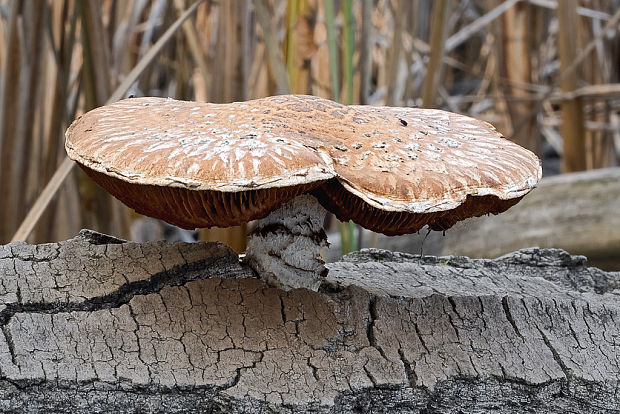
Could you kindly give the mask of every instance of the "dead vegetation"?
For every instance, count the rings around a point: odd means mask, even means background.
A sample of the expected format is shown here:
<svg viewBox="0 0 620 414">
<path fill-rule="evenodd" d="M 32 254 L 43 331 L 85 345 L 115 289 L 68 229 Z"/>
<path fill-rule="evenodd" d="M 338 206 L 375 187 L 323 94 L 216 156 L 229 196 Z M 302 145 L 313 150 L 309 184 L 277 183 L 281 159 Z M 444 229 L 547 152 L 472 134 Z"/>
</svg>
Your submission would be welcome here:
<svg viewBox="0 0 620 414">
<path fill-rule="evenodd" d="M 564 172 L 616 166 L 620 158 L 620 0 L 337 0 L 240 0 L 236 1 L 140 0 L 7 0 L 0 2 L 0 192 L 0 244 L 14 239 L 41 242 L 70 238 L 83 226 L 128 239 L 134 213 L 107 195 L 64 159 L 63 132 L 75 117 L 92 108 L 132 95 L 151 95 L 212 102 L 229 102 L 288 92 L 318 95 L 347 103 L 437 107 L 482 118 L 496 125 L 506 136 L 544 157 L 548 173 L 558 169 L 556 159 Z M 220 230 L 203 231 L 204 238 L 218 237 L 243 250 L 244 229 L 234 229 L 222 235 Z M 343 241 L 354 239 L 351 226 L 343 226 Z"/>
</svg>

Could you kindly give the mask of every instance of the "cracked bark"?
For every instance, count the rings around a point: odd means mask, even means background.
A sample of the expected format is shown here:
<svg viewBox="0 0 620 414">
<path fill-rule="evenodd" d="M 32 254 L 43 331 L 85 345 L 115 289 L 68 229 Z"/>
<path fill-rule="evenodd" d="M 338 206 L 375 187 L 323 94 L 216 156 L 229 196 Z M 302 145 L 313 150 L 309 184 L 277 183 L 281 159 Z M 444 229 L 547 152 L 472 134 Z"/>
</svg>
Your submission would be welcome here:
<svg viewBox="0 0 620 414">
<path fill-rule="evenodd" d="M 377 412 L 618 412 L 620 360 L 619 274 L 586 267 L 585 259 L 557 250 L 528 249 L 494 260 L 473 260 L 461 257 L 425 258 L 376 250 L 355 253 L 329 265 L 329 276 L 318 293 L 300 289 L 287 292 L 267 286 L 239 263 L 236 254 L 221 244 L 128 243 L 91 232 L 82 232 L 78 237 L 61 243 L 33 246 L 18 242 L 0 248 L 0 411 L 103 412 Z"/>
</svg>

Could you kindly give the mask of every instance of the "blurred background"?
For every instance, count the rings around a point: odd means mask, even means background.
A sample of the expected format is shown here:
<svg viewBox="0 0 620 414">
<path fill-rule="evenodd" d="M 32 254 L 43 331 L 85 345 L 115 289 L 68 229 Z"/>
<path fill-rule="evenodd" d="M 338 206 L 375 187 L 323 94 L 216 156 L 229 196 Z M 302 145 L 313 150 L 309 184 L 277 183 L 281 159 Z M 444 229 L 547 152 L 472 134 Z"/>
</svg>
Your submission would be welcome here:
<svg viewBox="0 0 620 414">
<path fill-rule="evenodd" d="M 72 238 L 83 227 L 126 239 L 221 240 L 243 252 L 245 228 L 185 232 L 158 221 L 141 217 L 110 197 L 75 167 L 58 174 L 64 159 L 64 130 L 76 116 L 107 102 L 132 95 L 166 96 L 185 100 L 231 102 L 284 93 L 312 94 L 351 104 L 434 107 L 470 115 L 493 123 L 506 137 L 537 153 L 542 160 L 545 177 L 540 187 L 505 215 L 471 220 L 445 233 L 388 238 L 331 220 L 333 255 L 368 245 L 429 254 L 466 254 L 474 256 L 496 256 L 517 248 L 535 245 L 564 248 L 574 253 L 587 254 L 597 266 L 620 269 L 620 178 L 617 167 L 620 157 L 620 0 L 203 0 L 179 27 L 173 26 L 195 2 L 187 0 L 1 0 L 0 9 L 0 245 L 15 239 L 36 243 Z M 25 219 L 27 231 L 15 234 Z"/>
</svg>

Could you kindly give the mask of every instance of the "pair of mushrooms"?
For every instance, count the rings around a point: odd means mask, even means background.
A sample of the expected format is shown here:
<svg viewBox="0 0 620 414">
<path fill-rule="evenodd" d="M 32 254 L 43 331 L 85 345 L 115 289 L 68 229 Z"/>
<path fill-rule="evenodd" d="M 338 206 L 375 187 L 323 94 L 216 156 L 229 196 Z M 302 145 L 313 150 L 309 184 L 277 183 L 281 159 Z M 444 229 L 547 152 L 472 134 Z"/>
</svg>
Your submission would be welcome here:
<svg viewBox="0 0 620 414">
<path fill-rule="evenodd" d="M 332 101 L 312 96 L 284 95 L 228 104 L 197 103 L 150 97 L 128 99 L 90 111 L 75 121 L 66 132 L 66 151 L 90 177 L 113 195 L 138 212 L 187 229 L 216 226 L 227 227 L 258 219 L 248 239 L 246 260 L 267 283 L 286 289 L 301 287 L 317 290 L 326 271 L 320 251 L 328 242 L 322 226 L 327 209 L 343 221 L 351 220 L 370 230 L 393 236 L 416 232 L 426 225 L 432 230 L 444 230 L 465 218 L 504 211 L 516 203 L 535 186 L 541 176 L 540 162 L 534 154 L 505 139 L 490 124 L 468 117 L 439 110 L 388 107 L 344 106 Z"/>
</svg>

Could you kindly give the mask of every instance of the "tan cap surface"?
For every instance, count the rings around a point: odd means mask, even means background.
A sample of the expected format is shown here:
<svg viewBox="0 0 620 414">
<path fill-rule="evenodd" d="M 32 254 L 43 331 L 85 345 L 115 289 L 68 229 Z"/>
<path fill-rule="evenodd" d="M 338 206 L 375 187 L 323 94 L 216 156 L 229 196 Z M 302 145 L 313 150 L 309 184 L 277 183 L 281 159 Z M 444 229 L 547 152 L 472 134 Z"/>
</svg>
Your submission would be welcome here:
<svg viewBox="0 0 620 414">
<path fill-rule="evenodd" d="M 393 234 L 412 233 L 427 223 L 433 228 L 447 228 L 459 220 L 470 216 L 503 211 L 532 189 L 541 176 L 540 163 L 534 154 L 504 139 L 489 123 L 439 110 L 341 105 L 325 99 L 309 96 L 288 95 L 230 104 L 207 104 L 159 98 L 141 98 L 129 99 L 91 111 L 72 124 L 67 133 L 66 147 L 70 157 L 87 169 L 107 175 L 95 180 L 119 180 L 113 194 L 140 212 L 171 220 L 147 209 L 156 199 L 138 208 L 117 193 L 127 192 L 126 184 L 152 186 L 160 193 L 164 187 L 191 191 L 185 198 L 200 198 L 194 192 L 217 193 L 208 197 L 222 198 L 222 194 L 269 191 L 270 204 L 262 207 L 257 197 L 250 216 L 242 212 L 243 206 L 233 206 L 240 214 L 219 224 L 215 210 L 209 220 L 197 220 L 205 206 L 185 208 L 196 212 L 182 227 L 229 225 L 267 214 L 269 209 L 328 180 L 315 194 L 326 208 L 342 219 L 351 219 L 373 230 Z M 282 200 L 278 200 L 278 188 L 286 188 Z"/>
<path fill-rule="evenodd" d="M 66 149 L 70 157 L 86 167 L 132 183 L 186 188 L 194 190 L 213 190 L 229 192 L 304 184 L 325 180 L 334 176 L 331 159 L 323 152 L 304 146 L 304 142 L 296 139 L 296 131 L 291 130 L 281 133 L 280 120 L 271 113 L 276 110 L 268 102 L 254 101 L 245 103 L 215 104 L 180 101 L 162 98 L 147 97 L 127 99 L 88 112 L 73 123 L 66 132 Z"/>
<path fill-rule="evenodd" d="M 339 178 L 345 188 L 373 206 L 388 211 L 406 211 L 414 213 L 426 213 L 452 209 L 464 202 L 467 196 L 495 196 L 501 199 L 511 199 L 523 196 L 533 188 L 540 178 L 542 173 L 539 161 L 531 152 L 505 139 L 488 123 L 469 117 L 444 111 L 431 109 L 353 106 L 351 110 L 354 118 L 355 132 L 346 139 L 342 148 L 334 148 L 331 152 L 336 164 L 335 168 Z"/>
</svg>

